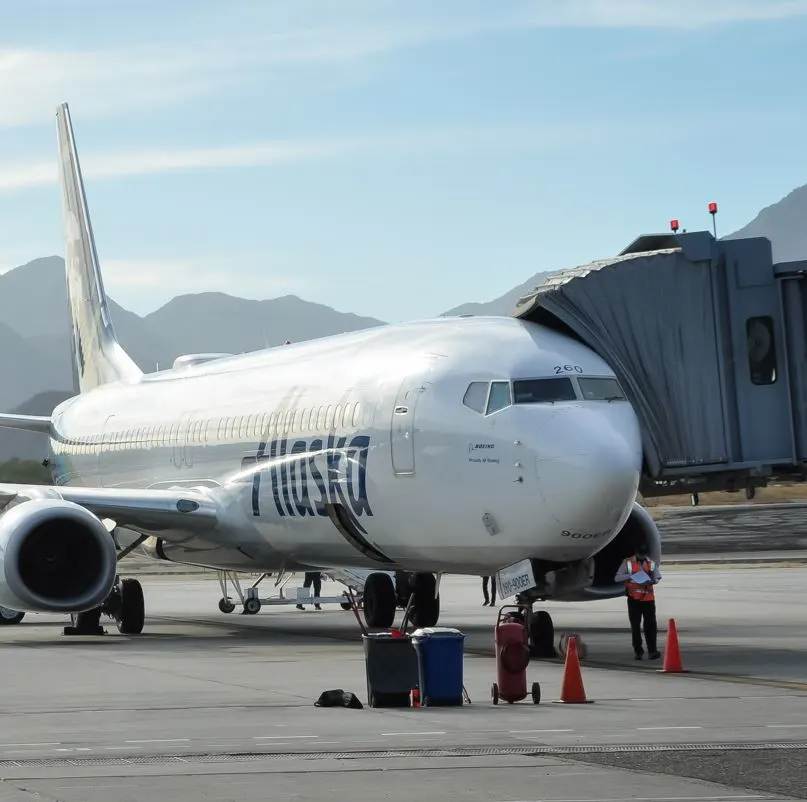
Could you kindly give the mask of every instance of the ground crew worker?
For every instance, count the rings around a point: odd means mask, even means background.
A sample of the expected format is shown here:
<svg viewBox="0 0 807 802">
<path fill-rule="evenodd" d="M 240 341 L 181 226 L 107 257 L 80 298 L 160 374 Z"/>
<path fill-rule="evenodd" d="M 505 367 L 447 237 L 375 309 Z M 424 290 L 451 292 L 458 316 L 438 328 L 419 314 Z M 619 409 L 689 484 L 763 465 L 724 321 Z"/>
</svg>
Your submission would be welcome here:
<svg viewBox="0 0 807 802">
<path fill-rule="evenodd" d="M 631 629 L 633 648 L 636 660 L 641 660 L 643 656 L 641 625 L 644 621 L 644 634 L 647 645 L 649 659 L 654 660 L 661 656 L 657 648 L 657 627 L 654 586 L 662 579 L 656 563 L 648 557 L 646 542 L 641 542 L 635 554 L 624 561 L 615 577 L 615 582 L 625 582 L 628 612 Z"/>
<path fill-rule="evenodd" d="M 491 576 L 484 576 L 482 579 L 482 586 L 484 598 L 483 606 L 487 606 L 489 604 L 491 606 L 495 605 L 496 597 L 496 580 L 495 575 Z M 489 598 L 488 587 L 489 581 L 491 588 L 491 595 Z"/>
<path fill-rule="evenodd" d="M 314 598 L 319 598 L 321 595 L 321 572 L 306 572 L 304 580 L 303 587 L 306 588 L 313 586 L 313 594 Z M 304 606 L 301 604 L 296 604 L 297 609 L 304 610 Z M 321 607 L 319 603 L 315 603 L 315 609 L 321 610 Z"/>
</svg>

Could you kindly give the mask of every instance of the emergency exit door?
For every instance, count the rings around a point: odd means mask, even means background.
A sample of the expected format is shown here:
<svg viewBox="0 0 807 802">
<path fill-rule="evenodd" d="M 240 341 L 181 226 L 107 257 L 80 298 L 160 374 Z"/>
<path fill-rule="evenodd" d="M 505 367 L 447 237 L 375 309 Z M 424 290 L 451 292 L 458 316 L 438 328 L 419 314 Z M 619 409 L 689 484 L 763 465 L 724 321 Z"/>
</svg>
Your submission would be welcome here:
<svg viewBox="0 0 807 802">
<path fill-rule="evenodd" d="M 408 379 L 403 382 L 398 391 L 393 406 L 391 432 L 391 455 L 394 474 L 401 475 L 414 474 L 415 468 L 414 435 L 415 429 L 414 425 L 415 411 L 417 399 L 423 388 L 420 383 L 415 383 Z"/>
</svg>

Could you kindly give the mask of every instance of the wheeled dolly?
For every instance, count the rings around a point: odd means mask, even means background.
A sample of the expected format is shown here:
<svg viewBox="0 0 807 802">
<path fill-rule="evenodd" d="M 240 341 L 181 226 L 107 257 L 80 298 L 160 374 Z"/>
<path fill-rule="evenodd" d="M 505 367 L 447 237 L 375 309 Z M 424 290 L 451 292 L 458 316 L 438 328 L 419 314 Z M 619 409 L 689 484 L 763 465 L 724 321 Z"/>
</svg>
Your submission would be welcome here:
<svg viewBox="0 0 807 802">
<path fill-rule="evenodd" d="M 228 592 L 228 584 L 232 587 L 238 602 L 242 607 L 242 614 L 255 615 L 265 606 L 285 606 L 303 604 L 339 604 L 345 612 L 351 609 L 350 597 L 346 591 L 334 596 L 320 597 L 313 597 L 308 588 L 298 587 L 296 595 L 286 596 L 285 587 L 292 578 L 293 574 L 280 571 L 273 585 L 279 590 L 276 597 L 259 597 L 258 587 L 263 580 L 273 575 L 269 572 L 262 573 L 250 587 L 244 589 L 236 573 L 231 571 L 219 570 L 217 576 L 222 595 L 218 603 L 218 608 L 222 613 L 229 614 L 235 611 L 237 604 Z"/>
</svg>

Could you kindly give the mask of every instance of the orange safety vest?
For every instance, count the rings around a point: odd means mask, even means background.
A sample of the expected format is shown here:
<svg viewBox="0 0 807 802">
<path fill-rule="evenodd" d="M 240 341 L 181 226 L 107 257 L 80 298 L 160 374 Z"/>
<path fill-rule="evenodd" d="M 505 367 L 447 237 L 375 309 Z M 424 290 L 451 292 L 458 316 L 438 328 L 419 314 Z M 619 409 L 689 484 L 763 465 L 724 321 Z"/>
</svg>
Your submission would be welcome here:
<svg viewBox="0 0 807 802">
<path fill-rule="evenodd" d="M 629 577 L 626 583 L 626 590 L 628 597 L 640 601 L 655 601 L 654 588 L 653 584 L 641 584 L 633 582 Z M 648 575 L 652 577 L 652 572 L 655 567 L 654 562 L 648 559 L 640 561 L 635 558 L 630 558 L 626 562 L 628 573 L 632 575 L 640 570 L 644 570 Z"/>
</svg>

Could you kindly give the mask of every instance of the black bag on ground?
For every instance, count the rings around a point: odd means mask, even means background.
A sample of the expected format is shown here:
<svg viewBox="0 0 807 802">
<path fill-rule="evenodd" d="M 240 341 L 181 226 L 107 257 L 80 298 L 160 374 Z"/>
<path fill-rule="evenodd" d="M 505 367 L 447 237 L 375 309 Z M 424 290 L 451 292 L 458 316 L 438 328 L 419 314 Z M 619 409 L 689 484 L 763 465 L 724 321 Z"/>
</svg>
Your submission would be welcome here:
<svg viewBox="0 0 807 802">
<path fill-rule="evenodd" d="M 353 709 L 363 709 L 363 706 L 359 699 L 352 692 L 346 692 L 341 689 L 336 689 L 323 692 L 314 704 L 318 707 L 343 707 Z"/>
</svg>

